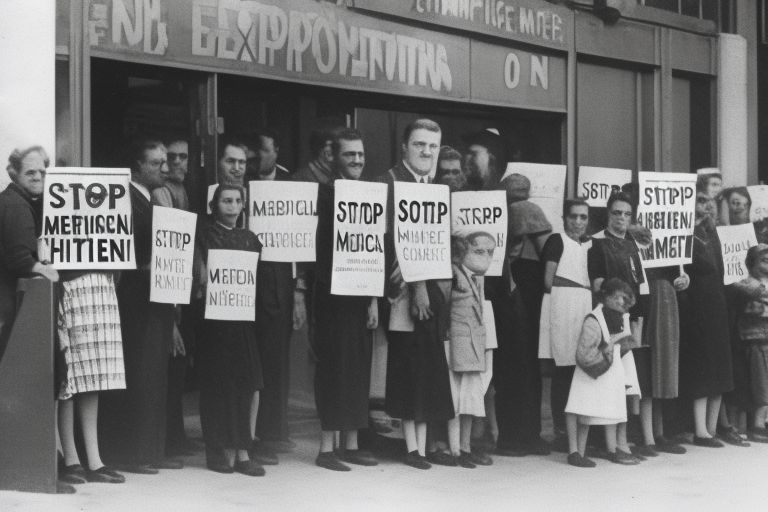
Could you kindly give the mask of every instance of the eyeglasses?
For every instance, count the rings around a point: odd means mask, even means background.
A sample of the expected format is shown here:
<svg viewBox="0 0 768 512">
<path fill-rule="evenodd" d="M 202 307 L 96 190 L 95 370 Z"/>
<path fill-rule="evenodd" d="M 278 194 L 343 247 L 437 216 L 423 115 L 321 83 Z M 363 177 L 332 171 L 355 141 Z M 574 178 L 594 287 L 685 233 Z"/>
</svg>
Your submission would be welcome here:
<svg viewBox="0 0 768 512">
<path fill-rule="evenodd" d="M 187 160 L 188 159 L 188 155 L 187 153 L 183 153 L 167 152 L 167 157 L 169 161 L 173 161 L 177 158 L 183 161 Z"/>
<path fill-rule="evenodd" d="M 162 167 L 163 166 L 167 164 L 167 160 L 151 160 L 147 162 L 151 167 L 156 168 Z"/>
<path fill-rule="evenodd" d="M 618 217 L 622 217 L 631 218 L 632 216 L 632 212 L 630 211 L 613 210 L 609 213 L 613 216 Z"/>
</svg>

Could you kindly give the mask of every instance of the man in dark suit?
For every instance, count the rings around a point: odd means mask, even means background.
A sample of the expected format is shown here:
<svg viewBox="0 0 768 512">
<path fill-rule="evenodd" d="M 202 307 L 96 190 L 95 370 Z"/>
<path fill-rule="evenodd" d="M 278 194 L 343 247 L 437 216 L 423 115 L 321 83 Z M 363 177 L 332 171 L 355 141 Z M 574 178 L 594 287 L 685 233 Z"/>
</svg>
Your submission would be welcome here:
<svg viewBox="0 0 768 512">
<path fill-rule="evenodd" d="M 389 274 L 388 295 L 394 300 L 407 306 L 396 311 L 405 311 L 399 320 L 400 325 L 394 326 L 389 320 L 389 315 L 381 315 L 390 328 L 387 332 L 388 350 L 385 407 L 387 414 L 402 419 L 403 431 L 408 452 L 404 461 L 408 465 L 420 469 L 428 469 L 432 466 L 425 458 L 427 422 L 443 422 L 454 417 L 453 406 L 443 343 L 447 322 L 447 303 L 435 280 L 409 283 L 404 283 L 395 257 L 393 236 L 394 182 L 432 183 L 435 175 L 441 137 L 440 125 L 428 119 L 419 119 L 406 126 L 402 141 L 402 160 L 376 180 L 388 184 L 388 234 L 385 240 L 386 269 Z"/>
<path fill-rule="evenodd" d="M 264 388 L 261 392 L 256 427 L 256 438 L 252 456 L 262 464 L 277 463 L 273 453 L 293 450 L 294 444 L 289 438 L 287 416 L 288 408 L 290 352 L 290 341 L 293 329 L 300 328 L 306 316 L 303 280 L 295 278 L 295 265 L 291 263 L 259 261 L 257 275 L 256 332 L 258 338 L 264 376 Z M 277 163 L 279 149 L 275 133 L 266 130 L 255 134 L 247 152 L 246 180 L 263 181 L 286 181 L 291 179 L 289 171 Z"/>
<path fill-rule="evenodd" d="M 123 334 L 123 342 L 126 382 L 126 390 L 105 393 L 101 408 L 99 432 L 105 460 L 109 460 L 125 471 L 143 474 L 156 474 L 159 469 L 180 469 L 183 465 L 179 460 L 165 459 L 166 408 L 168 377 L 167 371 L 174 326 L 174 310 L 171 304 L 150 303 L 150 272 L 152 237 L 152 218 L 151 191 L 165 183 L 164 175 L 168 173 L 166 148 L 160 141 L 145 141 L 137 146 L 131 179 L 130 192 L 133 220 L 136 269 L 122 273 L 117 290 Z"/>
</svg>

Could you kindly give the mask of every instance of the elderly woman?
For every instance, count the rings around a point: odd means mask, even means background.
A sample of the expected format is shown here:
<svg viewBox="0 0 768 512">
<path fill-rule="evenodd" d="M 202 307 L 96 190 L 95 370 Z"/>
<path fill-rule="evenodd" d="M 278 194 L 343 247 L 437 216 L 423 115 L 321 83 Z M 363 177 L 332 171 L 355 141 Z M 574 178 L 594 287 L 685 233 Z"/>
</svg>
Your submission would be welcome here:
<svg viewBox="0 0 768 512">
<path fill-rule="evenodd" d="M 564 445 L 566 426 L 565 408 L 575 368 L 576 345 L 583 320 L 592 308 L 592 297 L 587 266 L 587 253 L 592 244 L 586 235 L 589 216 L 589 206 L 584 199 L 570 199 L 565 201 L 563 210 L 564 234 L 556 233 L 549 237 L 542 251 L 542 259 L 544 263 L 544 297 L 542 301 L 539 341 L 539 359 L 554 359 L 551 389 L 551 406 L 557 445 Z M 571 446 L 568 453 L 576 451 L 576 427 L 575 416 L 568 420 L 567 431 Z"/>
<path fill-rule="evenodd" d="M 262 367 L 253 322 L 236 321 L 204 320 L 198 348 L 197 367 L 200 379 L 200 417 L 206 447 L 207 467 L 213 471 L 223 473 L 237 472 L 250 476 L 263 476 L 265 472 L 262 466 L 250 458 L 248 451 L 252 444 L 258 406 L 258 394 L 263 385 Z M 217 187 L 210 203 L 212 213 L 210 220 L 199 226 L 197 238 L 197 267 L 203 267 L 200 272 L 201 284 L 205 286 L 208 255 L 210 249 L 218 249 L 261 252 L 262 245 L 253 233 L 235 226 L 244 206 L 244 191 L 241 186 L 221 184 Z"/>
<path fill-rule="evenodd" d="M 0 358 L 4 351 L 15 316 L 17 279 L 37 275 L 41 275 L 52 281 L 58 281 L 58 272 L 38 259 L 37 239 L 41 231 L 42 217 L 42 196 L 45 171 L 49 164 L 49 159 L 44 149 L 40 145 L 16 150 L 10 154 L 7 170 L 12 182 L 0 195 Z"/>
</svg>

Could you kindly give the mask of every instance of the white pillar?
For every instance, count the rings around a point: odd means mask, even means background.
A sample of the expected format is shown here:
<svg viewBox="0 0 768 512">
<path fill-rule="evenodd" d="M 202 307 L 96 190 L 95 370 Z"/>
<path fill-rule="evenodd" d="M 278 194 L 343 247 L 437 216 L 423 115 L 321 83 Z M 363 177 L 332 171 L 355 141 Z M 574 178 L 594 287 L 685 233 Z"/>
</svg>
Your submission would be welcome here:
<svg viewBox="0 0 768 512">
<path fill-rule="evenodd" d="M 2 4 L 2 15 L 0 19 L 0 86 L 0 189 L 4 189 L 9 180 L 5 169 L 10 152 L 16 147 L 35 144 L 42 145 L 48 153 L 53 163 L 55 159 L 55 3 L 49 0 L 4 0 Z"/>
<path fill-rule="evenodd" d="M 717 128 L 718 138 L 718 158 L 725 184 L 732 186 L 748 184 L 748 137 L 747 82 L 747 40 L 739 35 L 721 33 L 719 37 L 719 68 L 717 80 L 718 112 Z"/>
</svg>

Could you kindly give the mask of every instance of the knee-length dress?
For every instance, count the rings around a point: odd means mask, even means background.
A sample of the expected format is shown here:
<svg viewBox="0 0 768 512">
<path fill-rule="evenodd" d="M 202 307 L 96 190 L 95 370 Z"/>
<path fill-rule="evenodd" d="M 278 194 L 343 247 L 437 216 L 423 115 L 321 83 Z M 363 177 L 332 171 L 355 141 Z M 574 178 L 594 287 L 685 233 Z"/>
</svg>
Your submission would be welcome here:
<svg viewBox="0 0 768 512">
<path fill-rule="evenodd" d="M 627 370 L 626 360 L 622 360 L 620 345 L 614 343 L 612 364 L 606 372 L 595 379 L 577 366 L 574 373 L 565 412 L 581 416 L 580 422 L 584 424 L 599 425 L 623 423 L 627 421 L 626 397 L 628 385 L 634 386 L 636 381 L 629 383 L 633 376 Z M 610 335 L 602 310 L 601 304 L 584 320 L 579 343 L 599 343 L 600 339 L 612 342 L 630 334 L 628 319 L 625 314 L 623 329 L 618 333 Z M 632 356 L 630 351 L 626 356 Z"/>
<path fill-rule="evenodd" d="M 66 378 L 61 384 L 59 399 L 67 399 L 78 393 L 123 389 L 126 385 L 120 317 L 113 275 L 109 273 L 79 273 L 70 278 L 63 271 L 60 286 L 60 297 L 58 302 L 57 331 L 59 342 L 67 367 Z"/>
<path fill-rule="evenodd" d="M 679 300 L 681 332 L 680 355 L 680 395 L 689 398 L 698 398 L 721 394 L 734 388 L 727 304 L 725 300 L 719 238 L 715 230 L 700 225 L 695 227 L 692 263 L 686 266 L 685 270 L 690 278 L 690 284 L 687 290 L 679 295 Z"/>
<path fill-rule="evenodd" d="M 250 429 L 250 408 L 254 393 L 263 387 L 263 380 L 254 322 L 209 320 L 205 319 L 198 342 L 196 362 L 200 386 L 200 416 L 204 440 L 209 449 L 248 449 L 253 438 Z M 213 221 L 205 221 L 198 233 L 198 256 L 207 262 L 208 249 L 222 249 L 261 252 L 261 244 L 252 232 L 239 228 L 229 229 Z"/>
<path fill-rule="evenodd" d="M 584 317 L 592 310 L 592 297 L 587 266 L 587 254 L 592 241 L 576 241 L 563 234 L 553 234 L 548 239 L 542 251 L 542 261 L 547 262 L 554 262 L 558 264 L 553 285 L 550 293 L 545 293 L 542 301 L 539 334 L 539 359 L 553 359 L 557 366 L 575 366 L 576 344 Z"/>
</svg>

